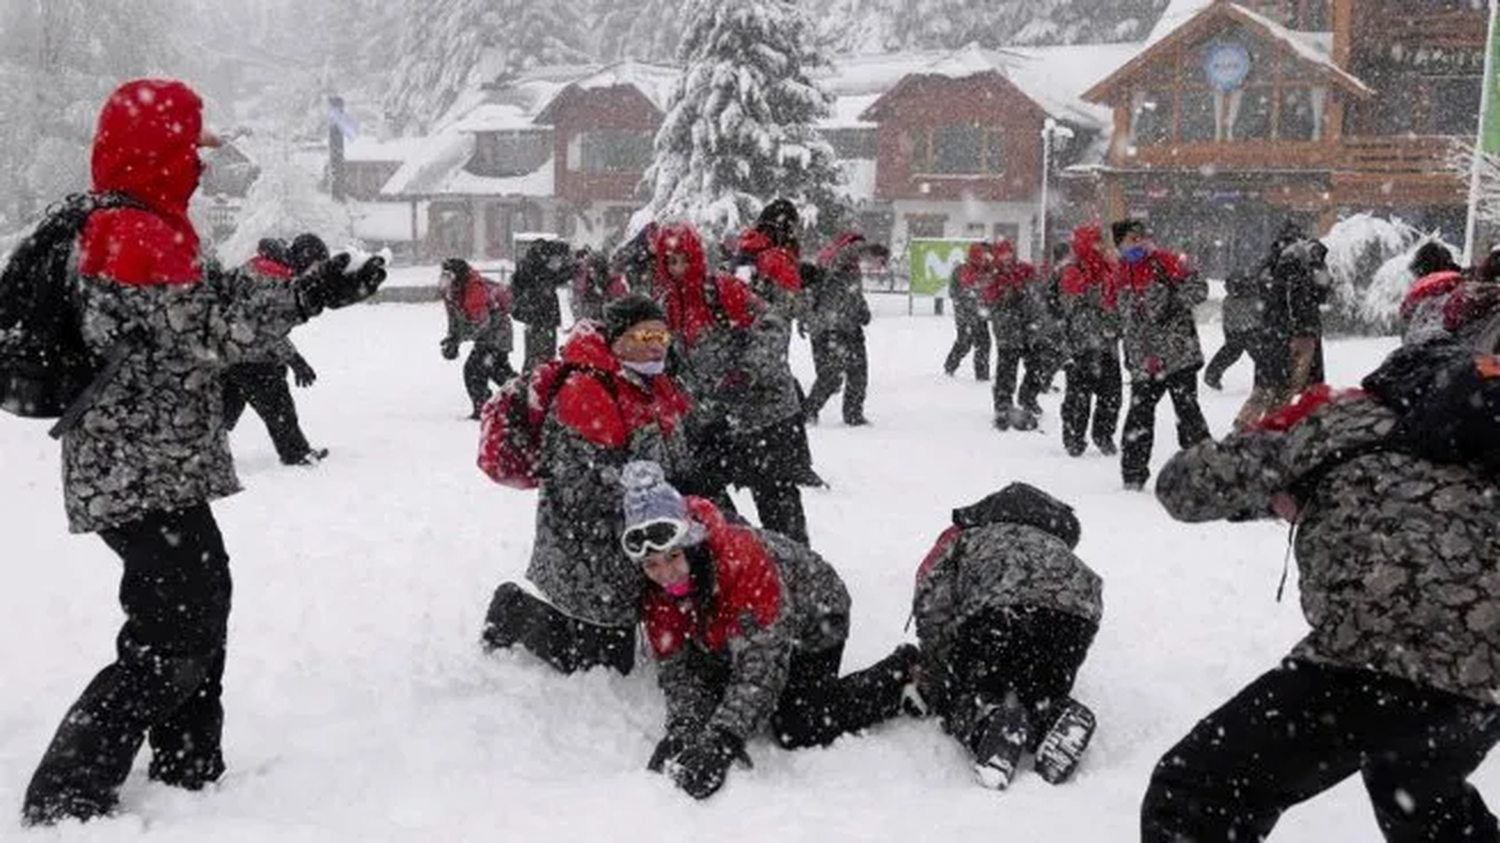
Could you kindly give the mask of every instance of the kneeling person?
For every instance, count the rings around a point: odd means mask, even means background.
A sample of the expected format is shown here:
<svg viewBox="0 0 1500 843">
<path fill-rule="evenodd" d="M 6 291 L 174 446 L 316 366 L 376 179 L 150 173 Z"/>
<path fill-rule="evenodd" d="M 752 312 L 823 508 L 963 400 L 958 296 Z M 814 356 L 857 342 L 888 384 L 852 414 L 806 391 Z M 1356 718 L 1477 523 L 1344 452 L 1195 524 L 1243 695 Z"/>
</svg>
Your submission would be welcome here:
<svg viewBox="0 0 1500 843">
<path fill-rule="evenodd" d="M 913 608 L 922 655 L 921 693 L 943 720 L 944 727 L 972 752 L 980 784 L 1002 790 L 1012 781 L 1023 752 L 1035 752 L 1035 769 L 1048 783 L 1061 783 L 1073 773 L 1094 731 L 1094 716 L 1088 708 L 1068 695 L 1097 630 L 1102 613 L 1102 579 L 1073 553 L 1081 529 L 1071 507 L 1025 483 L 1014 483 L 974 504 L 953 511 L 953 525 L 943 533 L 918 569 Z"/>
<path fill-rule="evenodd" d="M 839 574 L 818 554 L 779 534 L 729 522 L 709 500 L 682 496 L 664 480 L 660 467 L 647 461 L 628 464 L 624 473 L 626 526 L 620 539 L 626 555 L 640 564 L 647 580 L 641 612 L 649 645 L 661 663 L 660 683 L 666 697 L 666 733 L 648 762 L 648 770 L 669 772 L 679 787 L 696 798 L 707 798 L 720 788 L 734 759 L 745 758 L 744 743 L 769 720 L 777 743 L 786 749 L 826 745 L 842 734 L 859 730 L 897 715 L 918 654 L 909 643 L 867 670 L 839 678 L 839 670 L 848 629 L 850 599 Z"/>
</svg>

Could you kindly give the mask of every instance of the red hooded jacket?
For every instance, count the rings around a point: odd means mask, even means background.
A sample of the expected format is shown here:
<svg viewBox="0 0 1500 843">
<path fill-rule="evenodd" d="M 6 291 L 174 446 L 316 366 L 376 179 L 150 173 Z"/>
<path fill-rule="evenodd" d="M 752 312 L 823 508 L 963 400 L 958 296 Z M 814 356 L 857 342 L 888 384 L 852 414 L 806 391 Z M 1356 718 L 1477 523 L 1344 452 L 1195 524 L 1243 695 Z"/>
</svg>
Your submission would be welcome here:
<svg viewBox="0 0 1500 843">
<path fill-rule="evenodd" d="M 801 291 L 801 281 L 797 254 L 790 248 L 783 246 L 775 246 L 766 234 L 756 229 L 749 229 L 742 234 L 738 243 L 738 251 L 754 258 L 756 273 L 768 279 L 779 287 L 789 292 L 795 293 Z"/>
<path fill-rule="evenodd" d="M 655 424 L 669 438 L 690 407 L 690 401 L 669 376 L 652 377 L 644 390 L 636 379 L 627 377 L 619 361 L 610 351 L 603 336 L 591 327 L 581 327 L 574 330 L 560 353 L 561 360 L 584 370 L 573 372 L 557 391 L 553 406 L 557 419 L 589 441 L 604 447 L 624 448 L 636 430 Z M 609 378 L 613 389 L 600 379 Z"/>
<path fill-rule="evenodd" d="M 1139 295 L 1160 277 L 1169 283 L 1175 284 L 1192 276 L 1191 270 L 1177 255 L 1162 249 L 1152 248 L 1144 258 L 1137 263 L 1131 264 L 1121 260 L 1116 267 L 1114 277 L 1114 291 L 1117 296 L 1119 290 L 1128 288 Z"/>
<path fill-rule="evenodd" d="M 642 617 L 648 641 L 658 658 L 665 659 L 678 652 L 688 641 L 698 641 L 710 652 L 722 653 L 728 651 L 730 639 L 746 634 L 740 620 L 748 616 L 761 627 L 770 626 L 782 612 L 780 572 L 770 554 L 749 528 L 729 523 L 711 502 L 697 497 L 687 497 L 688 516 L 706 529 L 705 543 L 713 565 L 715 593 L 706 613 L 700 614 L 699 603 L 690 598 L 679 600 L 656 588 L 648 589 L 642 605 Z"/>
<path fill-rule="evenodd" d="M 1065 267 L 1060 279 L 1060 288 L 1065 295 L 1076 296 L 1085 295 L 1091 288 L 1102 287 L 1102 300 L 1106 309 L 1113 311 L 1116 307 L 1116 291 L 1113 268 L 1101 250 L 1102 232 L 1101 226 L 1096 223 L 1079 226 L 1074 230 L 1071 245 L 1075 261 Z"/>
<path fill-rule="evenodd" d="M 202 101 L 188 86 L 174 80 L 144 79 L 122 84 L 101 109 L 92 152 L 92 189 L 97 193 L 114 192 L 127 195 L 151 209 L 122 208 L 97 211 L 89 217 L 79 241 L 79 272 L 85 276 L 106 278 L 130 286 L 197 283 L 202 278 L 198 236 L 187 216 L 188 202 L 198 185 L 201 166 L 196 148 L 202 131 Z"/>
<path fill-rule="evenodd" d="M 715 323 L 716 314 L 706 295 L 707 269 L 701 239 L 691 226 L 679 223 L 657 227 L 652 234 L 652 251 L 654 255 L 653 288 L 658 299 L 664 302 L 669 327 L 689 346 L 695 344 L 703 331 Z M 717 301 L 731 327 L 746 328 L 753 324 L 757 308 L 755 295 L 737 278 L 716 273 L 713 280 Z M 686 274 L 680 281 L 673 278 L 667 268 L 667 256 L 676 253 L 687 254 L 689 264 Z"/>
</svg>

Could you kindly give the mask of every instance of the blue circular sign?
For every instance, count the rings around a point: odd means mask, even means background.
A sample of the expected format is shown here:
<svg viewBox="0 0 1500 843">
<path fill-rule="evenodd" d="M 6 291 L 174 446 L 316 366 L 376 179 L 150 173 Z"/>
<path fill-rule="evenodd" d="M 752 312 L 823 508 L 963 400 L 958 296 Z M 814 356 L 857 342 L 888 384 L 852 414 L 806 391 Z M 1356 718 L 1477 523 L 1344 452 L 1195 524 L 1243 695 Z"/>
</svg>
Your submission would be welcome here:
<svg viewBox="0 0 1500 843">
<path fill-rule="evenodd" d="M 1215 90 L 1228 91 L 1240 87 L 1248 76 L 1251 68 L 1251 58 L 1248 50 L 1243 44 L 1236 42 L 1220 42 L 1212 45 L 1205 51 L 1203 69 L 1208 82 Z"/>
</svg>

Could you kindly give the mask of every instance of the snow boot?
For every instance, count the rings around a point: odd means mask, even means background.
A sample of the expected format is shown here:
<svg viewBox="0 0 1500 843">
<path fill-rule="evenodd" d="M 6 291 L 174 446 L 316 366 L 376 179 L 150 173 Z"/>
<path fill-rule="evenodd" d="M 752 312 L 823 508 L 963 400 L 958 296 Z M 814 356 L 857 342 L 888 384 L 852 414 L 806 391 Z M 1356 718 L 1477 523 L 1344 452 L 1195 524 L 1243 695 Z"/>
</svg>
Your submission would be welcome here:
<svg viewBox="0 0 1500 843">
<path fill-rule="evenodd" d="M 1118 453 L 1118 449 L 1110 437 L 1097 437 L 1093 440 L 1095 445 L 1101 453 L 1107 456 L 1113 456 Z"/>
<path fill-rule="evenodd" d="M 148 766 L 148 779 L 190 791 L 197 791 L 219 780 L 226 768 L 220 751 L 216 750 L 205 758 L 193 758 L 177 757 L 181 754 L 172 752 L 154 754 Z"/>
<path fill-rule="evenodd" d="M 1025 406 L 1015 406 L 1008 409 L 1010 428 L 1020 431 L 1032 431 L 1038 429 L 1039 423 L 1037 414 Z"/>
<path fill-rule="evenodd" d="M 979 784 L 987 789 L 1005 790 L 1014 779 L 1022 754 L 1031 739 L 1032 725 L 1025 709 L 1011 694 L 1001 706 L 995 708 L 979 722 L 978 734 L 973 744 L 975 761 L 974 770 Z"/>
<path fill-rule="evenodd" d="M 118 799 L 112 794 L 93 796 L 78 794 L 64 794 L 41 800 L 27 799 L 22 811 L 21 825 L 29 827 L 51 826 L 67 820 L 83 822 L 111 816 L 118 810 Z"/>
<path fill-rule="evenodd" d="M 1091 739 L 1096 727 L 1095 715 L 1088 707 L 1072 698 L 1068 698 L 1050 729 L 1042 738 L 1035 755 L 1035 770 L 1041 778 L 1051 784 L 1062 784 L 1074 773 Z"/>
<path fill-rule="evenodd" d="M 488 609 L 480 641 L 486 652 L 512 647 L 524 637 L 532 623 L 532 614 L 528 612 L 532 599 L 515 582 L 503 582 L 496 590 Z"/>
<path fill-rule="evenodd" d="M 311 467 L 315 467 L 321 463 L 329 454 L 329 449 L 325 448 L 311 448 L 297 458 L 284 463 L 290 466 Z"/>
</svg>

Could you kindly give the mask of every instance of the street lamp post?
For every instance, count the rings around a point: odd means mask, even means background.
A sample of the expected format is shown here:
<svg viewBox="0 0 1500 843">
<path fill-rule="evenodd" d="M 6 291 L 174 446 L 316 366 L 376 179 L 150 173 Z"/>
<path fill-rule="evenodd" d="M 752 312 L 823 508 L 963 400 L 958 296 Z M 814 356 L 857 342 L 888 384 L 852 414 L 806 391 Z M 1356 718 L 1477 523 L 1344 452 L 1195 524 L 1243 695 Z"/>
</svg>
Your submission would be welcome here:
<svg viewBox="0 0 1500 843">
<path fill-rule="evenodd" d="M 1047 217 L 1051 151 L 1053 138 L 1057 137 L 1064 140 L 1071 139 L 1074 135 L 1073 131 L 1066 126 L 1058 124 L 1054 118 L 1046 117 L 1041 132 L 1043 150 L 1040 201 L 1038 220 L 1040 255 L 1033 260 L 1038 263 L 1051 259 L 1047 248 Z"/>
</svg>

